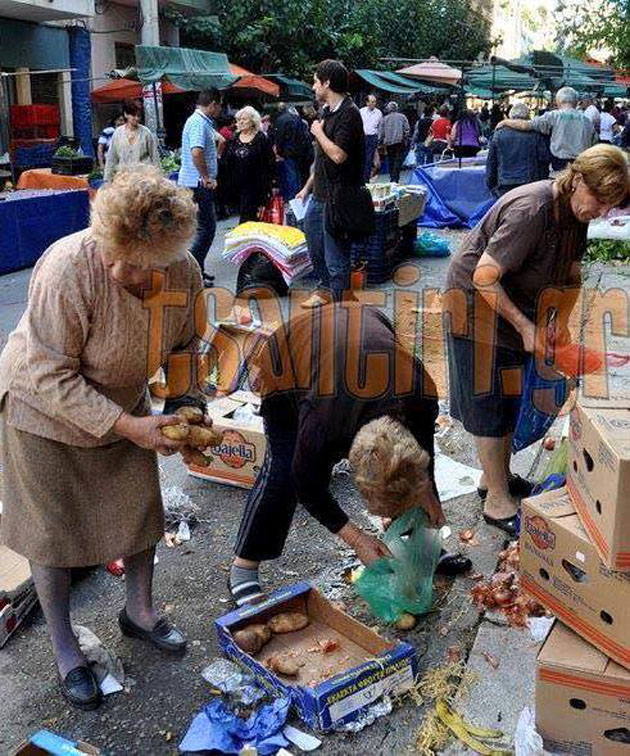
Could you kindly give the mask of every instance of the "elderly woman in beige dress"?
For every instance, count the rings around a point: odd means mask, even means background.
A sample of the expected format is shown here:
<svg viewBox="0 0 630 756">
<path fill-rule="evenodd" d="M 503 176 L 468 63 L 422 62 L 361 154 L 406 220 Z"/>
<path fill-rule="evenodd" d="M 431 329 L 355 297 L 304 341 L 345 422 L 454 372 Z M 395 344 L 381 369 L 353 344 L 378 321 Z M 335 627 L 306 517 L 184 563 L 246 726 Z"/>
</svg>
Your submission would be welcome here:
<svg viewBox="0 0 630 756">
<path fill-rule="evenodd" d="M 140 164 L 152 164 L 159 168 L 160 164 L 158 145 L 155 135 L 145 126 L 140 123 L 141 109 L 137 102 L 131 100 L 124 103 L 123 110 L 125 122 L 114 131 L 109 149 L 107 153 L 104 174 L 104 181 L 111 181 L 116 172 L 124 167 L 130 167 Z"/>
<path fill-rule="evenodd" d="M 71 703 L 87 710 L 100 704 L 99 688 L 72 632 L 69 613 L 70 568 L 103 564 L 122 555 L 126 574 L 126 604 L 119 616 L 121 631 L 167 651 L 180 652 L 186 648 L 185 638 L 165 617 L 159 617 L 152 603 L 152 578 L 155 546 L 165 532 L 156 453 L 168 455 L 180 450 L 181 443 L 166 439 L 159 429 L 182 419 L 175 415 L 152 416 L 147 388 L 151 305 L 160 276 L 170 298 L 178 291 L 181 305 L 164 307 L 160 357 L 193 347 L 195 300 L 202 287 L 200 269 L 187 250 L 195 229 L 195 206 L 190 196 L 149 166 L 119 172 L 112 183 L 101 189 L 94 202 L 91 227 L 55 242 L 38 262 L 32 274 L 27 309 L 0 356 L 0 423 L 4 468 L 2 540 L 10 548 L 28 558 L 54 650 L 62 692 Z"/>
</svg>

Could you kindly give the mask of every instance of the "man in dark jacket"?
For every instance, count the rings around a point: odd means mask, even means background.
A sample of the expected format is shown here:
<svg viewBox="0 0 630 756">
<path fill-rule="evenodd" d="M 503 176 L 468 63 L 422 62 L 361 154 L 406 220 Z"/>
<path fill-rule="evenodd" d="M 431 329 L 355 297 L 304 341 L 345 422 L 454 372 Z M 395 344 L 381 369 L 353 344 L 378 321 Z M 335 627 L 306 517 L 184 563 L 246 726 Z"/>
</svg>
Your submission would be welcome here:
<svg viewBox="0 0 630 756">
<path fill-rule="evenodd" d="M 433 477 L 434 425 L 438 412 L 435 385 L 420 361 L 397 342 L 392 325 L 378 309 L 351 302 L 326 306 L 300 315 L 275 332 L 249 370 L 256 374 L 268 448 L 259 477 L 250 493 L 237 538 L 236 555 L 230 574 L 230 591 L 238 605 L 258 599 L 262 593 L 258 575 L 259 562 L 281 556 L 298 501 L 320 523 L 354 549 L 359 559 L 366 564 L 389 554 L 378 537 L 365 533 L 351 521 L 328 490 L 334 464 L 350 455 L 358 489 L 366 499 L 370 513 L 393 518 L 414 507 L 424 508 L 431 527 L 441 526 L 444 520 Z M 470 569 L 470 561 L 458 555 L 442 557 L 439 569 L 451 575 Z"/>
<path fill-rule="evenodd" d="M 519 186 L 548 178 L 551 156 L 546 137 L 535 131 L 521 131 L 513 129 L 499 129 L 494 132 L 490 144 L 486 167 L 486 183 L 491 192 L 498 197 Z M 529 120 L 529 110 L 525 104 L 517 103 L 510 110 L 509 118 L 517 120 Z"/>
<path fill-rule="evenodd" d="M 281 192 L 285 201 L 293 199 L 303 183 L 303 177 L 306 166 L 310 165 L 313 152 L 310 138 L 307 127 L 297 113 L 292 111 L 285 103 L 278 103 L 279 114 L 274 123 L 271 136 L 279 162 Z"/>
</svg>

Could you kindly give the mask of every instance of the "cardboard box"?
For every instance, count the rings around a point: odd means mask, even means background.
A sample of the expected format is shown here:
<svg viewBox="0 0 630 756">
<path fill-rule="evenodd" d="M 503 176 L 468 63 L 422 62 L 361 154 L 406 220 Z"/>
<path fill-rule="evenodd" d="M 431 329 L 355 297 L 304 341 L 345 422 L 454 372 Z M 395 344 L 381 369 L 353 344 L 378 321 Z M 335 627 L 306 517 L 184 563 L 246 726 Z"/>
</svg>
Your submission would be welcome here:
<svg viewBox="0 0 630 756">
<path fill-rule="evenodd" d="M 0 648 L 4 647 L 10 636 L 14 633 L 37 602 L 37 598 L 28 560 L 12 551 L 4 545 L 0 545 Z"/>
<path fill-rule="evenodd" d="M 207 480 L 247 488 L 252 487 L 261 468 L 266 448 L 266 439 L 261 415 L 256 415 L 251 424 L 233 419 L 234 412 L 248 403 L 260 409 L 260 399 L 255 394 L 245 391 L 237 391 L 232 394 L 209 403 L 207 413 L 213 420 L 213 427 L 223 434 L 221 443 L 204 451 L 204 455 L 211 460 L 211 466 L 188 465 L 190 475 Z"/>
<path fill-rule="evenodd" d="M 31 737 L 28 742 L 22 744 L 17 750 L 13 752 L 13 756 L 104 756 L 104 753 L 99 749 L 83 741 L 72 741 L 47 730 L 40 730 Z"/>
<path fill-rule="evenodd" d="M 401 692 L 411 687 L 417 671 L 416 649 L 407 643 L 387 641 L 362 624 L 335 608 L 316 590 L 305 582 L 273 592 L 266 601 L 239 609 L 215 621 L 220 645 L 228 656 L 246 665 L 265 684 L 282 696 L 289 697 L 301 719 L 309 726 L 319 730 L 327 730 L 338 724 L 355 721 L 364 709 L 384 693 Z M 288 634 L 274 636 L 255 658 L 241 651 L 233 641 L 232 632 L 250 624 L 267 621 L 270 617 L 284 611 L 302 611 L 308 614 L 311 623 L 302 630 Z M 304 663 L 297 678 L 279 677 L 263 664 L 271 655 L 288 650 L 298 653 Z M 329 654 L 310 651 L 319 641 L 333 639 L 339 643 L 339 649 Z"/>
<path fill-rule="evenodd" d="M 523 500 L 521 515 L 520 558 L 521 582 L 522 588 L 558 617 L 561 621 L 624 667 L 630 668 L 630 575 L 611 571 L 602 563 L 598 553 L 581 524 L 567 490 L 563 488 Z"/>
<path fill-rule="evenodd" d="M 536 727 L 548 750 L 581 755 L 610 756 L 629 753 L 630 747 L 630 673 L 624 669 L 559 622 L 557 621 L 538 655 L 536 681 Z"/>
<path fill-rule="evenodd" d="M 622 400 L 582 400 L 571 413 L 570 444 L 567 485 L 583 525 L 596 547 L 604 563 L 611 569 L 630 571 L 630 443 L 630 402 L 627 398 Z"/>
</svg>

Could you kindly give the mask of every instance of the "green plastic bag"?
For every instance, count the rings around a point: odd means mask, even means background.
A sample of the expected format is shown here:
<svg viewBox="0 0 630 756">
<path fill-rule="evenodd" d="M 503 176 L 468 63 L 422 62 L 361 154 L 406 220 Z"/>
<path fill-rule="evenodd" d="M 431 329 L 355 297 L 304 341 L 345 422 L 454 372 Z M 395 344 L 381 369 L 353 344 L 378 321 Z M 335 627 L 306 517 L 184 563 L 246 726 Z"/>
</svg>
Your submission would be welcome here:
<svg viewBox="0 0 630 756">
<path fill-rule="evenodd" d="M 439 531 L 427 527 L 426 513 L 420 508 L 415 508 L 406 512 L 392 523 L 383 538 L 394 558 L 380 559 L 365 568 L 355 584 L 357 591 L 368 603 L 375 615 L 388 622 L 395 622 L 404 611 L 418 616 L 431 608 L 433 596 L 433 577 L 440 555 L 441 548 Z"/>
</svg>

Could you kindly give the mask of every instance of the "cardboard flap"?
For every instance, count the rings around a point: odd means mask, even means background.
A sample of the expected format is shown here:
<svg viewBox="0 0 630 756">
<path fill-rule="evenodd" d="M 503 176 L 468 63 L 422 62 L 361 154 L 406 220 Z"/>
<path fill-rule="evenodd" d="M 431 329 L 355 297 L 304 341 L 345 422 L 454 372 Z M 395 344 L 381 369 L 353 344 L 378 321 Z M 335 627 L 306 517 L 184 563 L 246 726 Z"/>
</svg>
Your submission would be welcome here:
<svg viewBox="0 0 630 756">
<path fill-rule="evenodd" d="M 261 397 L 251 391 L 241 389 L 234 392 L 230 395 L 230 398 L 235 401 L 244 404 L 248 403 L 253 405 L 259 407 L 261 403 Z"/>
<path fill-rule="evenodd" d="M 550 518 L 557 518 L 575 515 L 575 507 L 567 491 L 565 487 L 542 493 L 536 496 L 524 499 L 522 503 L 534 510 L 538 510 L 543 515 Z"/>
<path fill-rule="evenodd" d="M 4 593 L 11 594 L 20 590 L 31 580 L 31 573 L 28 560 L 24 557 L 12 551 L 3 545 L 0 545 L 0 594 Z"/>
<path fill-rule="evenodd" d="M 546 666 L 559 666 L 597 674 L 603 673 L 610 660 L 600 651 L 582 639 L 575 633 L 557 620 L 538 655 L 538 664 Z"/>
<path fill-rule="evenodd" d="M 608 677 L 625 681 L 626 683 L 630 681 L 630 671 L 626 669 L 609 658 L 605 672 L 605 676 Z"/>
</svg>

